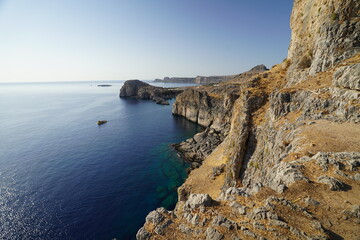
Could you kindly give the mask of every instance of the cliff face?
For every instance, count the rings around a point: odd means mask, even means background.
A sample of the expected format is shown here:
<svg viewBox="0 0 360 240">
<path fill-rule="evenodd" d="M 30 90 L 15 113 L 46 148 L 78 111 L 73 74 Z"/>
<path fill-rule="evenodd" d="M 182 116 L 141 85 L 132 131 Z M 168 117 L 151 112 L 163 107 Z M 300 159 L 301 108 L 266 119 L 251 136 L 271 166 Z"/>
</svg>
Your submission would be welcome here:
<svg viewBox="0 0 360 240">
<path fill-rule="evenodd" d="M 183 91 L 183 89 L 181 88 L 165 88 L 152 86 L 144 82 L 137 80 L 129 80 L 124 83 L 124 84 L 120 90 L 119 98 L 131 98 L 147 100 L 151 100 L 159 104 L 165 105 L 169 105 L 170 104 L 166 101 L 169 99 L 173 98 L 177 95 Z"/>
<path fill-rule="evenodd" d="M 266 78 L 268 69 L 263 65 L 258 65 L 248 71 L 230 78 L 224 83 L 220 83 L 216 85 L 208 86 L 202 86 L 194 87 L 184 92 L 177 97 L 172 110 L 173 114 L 185 117 L 189 120 L 206 127 L 205 131 L 196 135 L 192 138 L 184 142 L 178 144 L 174 144 L 175 149 L 179 152 L 182 158 L 193 163 L 191 168 L 196 168 L 200 166 L 202 162 L 226 137 L 230 129 L 234 103 L 240 95 L 242 89 L 253 87 L 259 79 L 259 73 L 265 73 L 260 75 Z"/>
<path fill-rule="evenodd" d="M 288 52 L 288 59 L 291 63 L 288 73 L 289 77 L 288 81 L 288 85 L 296 83 L 304 79 L 308 74 L 312 75 L 326 70 L 342 60 L 348 58 L 360 50 L 360 2 L 355 0 L 311 0 L 307 1 L 299 0 L 295 0 L 290 22 L 292 31 L 291 41 Z"/>
<path fill-rule="evenodd" d="M 359 31 L 355 31 L 358 27 L 359 19 L 353 15 L 359 12 L 357 1 L 295 0 L 291 19 L 292 35 L 288 59 L 270 70 L 247 78 L 238 77 L 216 86 L 202 86 L 178 95 L 172 111 L 206 127 L 204 134 L 191 138 L 184 152 L 193 152 L 196 157 L 202 155 L 201 166 L 191 171 L 187 180 L 178 190 L 179 200 L 173 212 L 160 208 L 150 213 L 143 228 L 137 234 L 138 239 L 322 239 L 360 239 L 360 125 L 360 54 L 354 46 L 358 43 Z M 209 144 L 205 155 L 201 150 L 207 141 L 211 131 L 221 135 L 217 144 Z M 309 62 L 306 55 L 309 49 L 314 50 Z M 325 47 L 319 43 L 326 43 Z"/>
<path fill-rule="evenodd" d="M 230 121 L 232 113 L 232 108 L 235 101 L 239 96 L 231 88 L 226 92 L 220 87 L 206 87 L 201 87 L 190 89 L 185 91 L 177 97 L 172 109 L 173 114 L 182 116 L 194 122 L 206 127 L 205 131 L 196 135 L 192 138 L 184 142 L 174 145 L 175 149 L 181 154 L 184 159 L 193 163 L 193 168 L 199 167 L 204 158 L 208 156 L 223 140 L 230 128 Z M 221 94 L 217 93 L 221 88 Z"/>
</svg>

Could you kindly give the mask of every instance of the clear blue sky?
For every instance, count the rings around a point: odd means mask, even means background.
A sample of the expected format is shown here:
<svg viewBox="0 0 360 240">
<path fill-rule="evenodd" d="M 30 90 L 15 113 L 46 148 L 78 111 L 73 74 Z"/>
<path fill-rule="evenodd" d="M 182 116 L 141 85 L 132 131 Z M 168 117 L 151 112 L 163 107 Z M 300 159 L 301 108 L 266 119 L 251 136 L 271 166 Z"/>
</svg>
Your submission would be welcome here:
<svg viewBox="0 0 360 240">
<path fill-rule="evenodd" d="M 147 80 L 169 76 L 224 75 L 240 73 L 258 64 L 264 64 L 270 67 L 286 58 L 290 35 L 289 21 L 292 5 L 290 0 L 142 0 L 0 0 L 0 81 L 60 81 L 83 80 L 123 80 L 137 78 Z"/>
</svg>

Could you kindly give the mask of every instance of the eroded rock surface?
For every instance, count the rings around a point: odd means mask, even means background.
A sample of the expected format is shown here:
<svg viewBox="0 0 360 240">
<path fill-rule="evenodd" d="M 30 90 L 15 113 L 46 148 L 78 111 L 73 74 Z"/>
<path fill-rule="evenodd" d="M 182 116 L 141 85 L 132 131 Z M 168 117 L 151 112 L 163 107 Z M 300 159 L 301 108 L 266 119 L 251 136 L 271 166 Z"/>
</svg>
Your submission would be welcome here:
<svg viewBox="0 0 360 240">
<path fill-rule="evenodd" d="M 240 77 L 212 86 L 197 87 L 179 94 L 173 107 L 173 113 L 184 117 L 205 127 L 203 132 L 180 144 L 178 150 L 191 161 L 198 163 L 185 182 L 178 190 L 179 200 L 174 211 L 162 215 L 172 223 L 161 232 L 165 238 L 178 239 L 360 239 L 359 225 L 360 187 L 360 109 L 359 74 L 360 54 L 357 49 L 359 45 L 359 2 L 351 0 L 330 1 L 320 0 L 295 0 L 291 21 L 292 35 L 288 59 L 269 70 L 245 79 Z M 143 232 L 153 234 L 150 239 L 157 239 L 153 224 L 146 223 Z M 211 204 L 205 204 L 205 199 L 214 199 Z"/>
<path fill-rule="evenodd" d="M 319 72 L 325 71 L 339 62 L 359 52 L 360 50 L 360 26 L 359 15 L 360 5 L 359 1 L 353 0 L 347 0 L 329 1 L 325 0 L 307 1 L 302 0 L 300 1 L 294 1 L 294 5 L 291 17 L 291 24 L 292 34 L 288 54 L 288 59 L 291 63 L 288 73 L 289 79 L 288 84 L 290 85 L 298 82 L 304 79 L 307 74 L 313 75 Z"/>
</svg>

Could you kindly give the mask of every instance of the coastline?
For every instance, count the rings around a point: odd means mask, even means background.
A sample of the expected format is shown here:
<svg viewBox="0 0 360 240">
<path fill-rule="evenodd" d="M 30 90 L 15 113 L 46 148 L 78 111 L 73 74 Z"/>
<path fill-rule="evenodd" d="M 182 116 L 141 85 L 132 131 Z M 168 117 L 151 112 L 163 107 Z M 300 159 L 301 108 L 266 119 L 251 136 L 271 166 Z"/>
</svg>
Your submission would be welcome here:
<svg viewBox="0 0 360 240">
<path fill-rule="evenodd" d="M 329 2 L 320 0 L 309 3 L 304 0 L 295 1 L 290 21 L 292 32 L 287 58 L 269 70 L 248 76 L 237 76 L 216 84 L 187 89 L 177 95 L 171 112 L 205 127 L 204 131 L 175 146 L 183 158 L 194 163 L 192 170 L 182 186 L 178 188 L 178 201 L 173 212 L 160 207 L 149 213 L 143 226 L 136 235 L 138 240 L 165 238 L 174 239 L 290 239 L 358 239 L 360 235 L 357 229 L 360 222 L 360 144 L 360 50 L 354 47 L 360 43 L 351 33 L 360 30 L 359 20 L 356 15 L 360 9 L 360 4 L 354 5 L 352 1 Z M 335 13 L 329 19 L 329 11 Z"/>
<path fill-rule="evenodd" d="M 138 240 L 163 238 L 180 239 L 349 239 L 359 239 L 360 193 L 360 127 L 360 51 L 352 46 L 360 43 L 351 33 L 360 27 L 358 18 L 354 17 L 360 8 L 360 3 L 355 7 L 344 1 L 330 3 L 320 0 L 309 3 L 304 0 L 295 1 L 291 19 L 292 35 L 287 58 L 267 71 L 248 77 L 235 78 L 210 86 L 202 86 L 179 93 L 173 106 L 173 113 L 206 127 L 205 131 L 176 146 L 186 158 L 197 163 L 178 191 L 178 202 L 173 212 L 160 208 L 149 213 L 143 226 L 137 233 Z M 338 11 L 335 19 L 329 19 L 328 12 Z M 325 48 L 323 42 L 329 43 Z M 321 12 L 317 6 L 322 6 Z"/>
</svg>

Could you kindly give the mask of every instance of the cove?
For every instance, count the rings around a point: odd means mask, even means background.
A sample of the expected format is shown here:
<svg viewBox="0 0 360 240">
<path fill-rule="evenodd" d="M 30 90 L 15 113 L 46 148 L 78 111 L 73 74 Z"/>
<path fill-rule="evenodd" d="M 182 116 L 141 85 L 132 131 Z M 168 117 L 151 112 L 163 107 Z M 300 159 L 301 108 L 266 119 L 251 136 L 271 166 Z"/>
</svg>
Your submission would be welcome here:
<svg viewBox="0 0 360 240">
<path fill-rule="evenodd" d="M 97 87 L 98 82 L 45 83 L 21 84 L 1 84 L 0 93 L 0 118 L 2 122 L 0 129 L 0 205 L 1 211 L 0 220 L 1 224 L 0 239 L 135 239 L 136 232 L 143 225 L 147 213 L 161 206 L 172 210 L 177 200 L 176 188 L 181 185 L 186 177 L 187 164 L 178 157 L 170 144 L 182 141 L 192 136 L 200 130 L 199 126 L 179 117 L 171 116 L 171 106 L 157 105 L 150 101 L 125 100 L 117 98 L 122 83 L 109 81 L 110 86 L 105 88 Z M 95 122 L 104 119 L 109 120 L 106 124 L 99 126 Z"/>
</svg>

